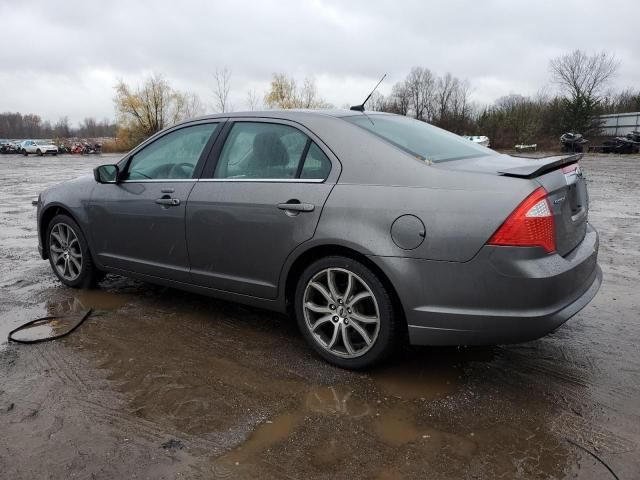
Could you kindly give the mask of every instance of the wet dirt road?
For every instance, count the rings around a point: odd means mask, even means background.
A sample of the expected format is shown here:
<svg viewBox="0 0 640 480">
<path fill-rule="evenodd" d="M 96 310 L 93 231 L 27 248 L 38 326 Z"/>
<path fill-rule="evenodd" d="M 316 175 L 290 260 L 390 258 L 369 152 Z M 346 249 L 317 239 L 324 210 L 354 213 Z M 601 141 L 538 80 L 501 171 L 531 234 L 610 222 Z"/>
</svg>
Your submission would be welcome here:
<svg viewBox="0 0 640 480">
<path fill-rule="evenodd" d="M 266 478 L 388 479 L 411 478 L 613 478 L 603 465 L 575 444 L 596 453 L 622 480 L 640 477 L 640 157 L 590 156 L 581 161 L 588 177 L 591 199 L 591 221 L 601 233 L 600 261 L 606 278 L 596 300 L 556 333 L 532 343 L 490 348 L 411 348 L 383 368 L 361 373 L 342 371 L 316 359 L 302 341 L 293 322 L 281 316 L 109 275 L 96 291 L 77 291 L 61 287 L 37 252 L 34 197 L 48 185 L 89 172 L 94 165 L 114 161 L 105 155 L 101 158 L 57 157 L 45 158 L 0 156 L 0 478 Z M 95 307 L 96 313 L 69 338 L 37 345 L 6 344 L 6 333 L 18 324 L 42 315 L 83 311 Z"/>
</svg>

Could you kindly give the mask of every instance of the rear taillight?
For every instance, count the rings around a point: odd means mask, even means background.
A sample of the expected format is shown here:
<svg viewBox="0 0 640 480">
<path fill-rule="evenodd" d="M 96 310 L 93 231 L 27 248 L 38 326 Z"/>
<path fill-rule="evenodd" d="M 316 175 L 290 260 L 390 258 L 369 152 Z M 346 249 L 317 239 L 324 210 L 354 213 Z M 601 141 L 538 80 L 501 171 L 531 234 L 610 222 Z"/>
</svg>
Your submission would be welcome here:
<svg viewBox="0 0 640 480">
<path fill-rule="evenodd" d="M 510 215 L 488 241 L 488 245 L 543 247 L 546 252 L 552 252 L 556 250 L 555 227 L 553 216 L 545 188 L 539 187 L 522 202 Z"/>
</svg>

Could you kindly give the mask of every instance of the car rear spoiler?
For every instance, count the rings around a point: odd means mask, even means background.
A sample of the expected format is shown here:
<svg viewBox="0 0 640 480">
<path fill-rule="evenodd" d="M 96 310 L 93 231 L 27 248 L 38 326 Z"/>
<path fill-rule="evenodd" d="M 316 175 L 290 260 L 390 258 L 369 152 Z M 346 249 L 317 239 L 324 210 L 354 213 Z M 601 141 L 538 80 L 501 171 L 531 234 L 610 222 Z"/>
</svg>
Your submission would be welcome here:
<svg viewBox="0 0 640 480">
<path fill-rule="evenodd" d="M 526 165 L 505 169 L 498 171 L 499 175 L 522 178 L 535 178 L 545 173 L 579 161 L 583 157 L 582 153 L 568 155 L 554 156 L 537 159 L 532 158 L 528 159 L 531 161 L 530 165 Z"/>
</svg>

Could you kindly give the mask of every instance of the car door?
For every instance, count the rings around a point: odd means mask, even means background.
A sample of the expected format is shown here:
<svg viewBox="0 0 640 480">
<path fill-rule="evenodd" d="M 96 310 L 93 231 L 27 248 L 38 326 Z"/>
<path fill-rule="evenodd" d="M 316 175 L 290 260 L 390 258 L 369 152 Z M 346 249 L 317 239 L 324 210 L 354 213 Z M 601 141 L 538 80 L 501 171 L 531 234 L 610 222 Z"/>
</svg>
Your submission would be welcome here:
<svg viewBox="0 0 640 480">
<path fill-rule="evenodd" d="M 188 198 L 214 141 L 220 122 L 200 122 L 173 129 L 145 144 L 118 166 L 123 167 L 115 183 L 97 184 L 92 193 L 89 210 L 90 220 L 90 232 L 96 254 L 101 264 L 113 268 L 185 282 L 189 281 L 189 264 L 185 234 L 185 210 Z"/>
<path fill-rule="evenodd" d="M 187 205 L 187 239 L 191 262 L 191 275 L 194 283 L 225 291 L 271 299 L 277 296 L 279 275 L 287 256 L 300 244 L 313 236 L 324 204 L 339 174 L 340 164 L 313 134 L 297 124 L 275 120 L 237 119 L 228 123 L 200 181 L 194 187 Z"/>
</svg>

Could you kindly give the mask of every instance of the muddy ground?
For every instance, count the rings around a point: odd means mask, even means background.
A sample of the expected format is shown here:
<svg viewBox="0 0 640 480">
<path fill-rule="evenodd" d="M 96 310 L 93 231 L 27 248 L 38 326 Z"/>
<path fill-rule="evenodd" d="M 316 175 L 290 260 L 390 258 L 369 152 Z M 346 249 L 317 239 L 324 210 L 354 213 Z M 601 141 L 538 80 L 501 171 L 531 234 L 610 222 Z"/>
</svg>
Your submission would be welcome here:
<svg viewBox="0 0 640 480">
<path fill-rule="evenodd" d="M 311 354 L 291 321 L 278 315 L 109 275 L 96 291 L 79 291 L 62 287 L 36 252 L 35 210 L 30 201 L 47 186 L 89 171 L 94 166 L 114 158 L 0 156 L 0 479 L 57 478 L 325 478 L 329 479 L 466 478 L 613 478 L 603 465 L 581 447 L 595 453 L 622 479 L 640 478 L 640 156 L 591 156 L 583 159 L 591 194 L 591 221 L 601 233 L 600 261 L 605 281 L 595 301 L 554 334 L 527 344 L 486 348 L 409 348 L 386 367 L 363 373 L 352 373 L 329 366 Z M 84 311 L 90 306 L 97 311 L 79 330 L 62 340 L 38 345 L 6 344 L 6 333 L 15 326 L 36 316 Z"/>
</svg>

